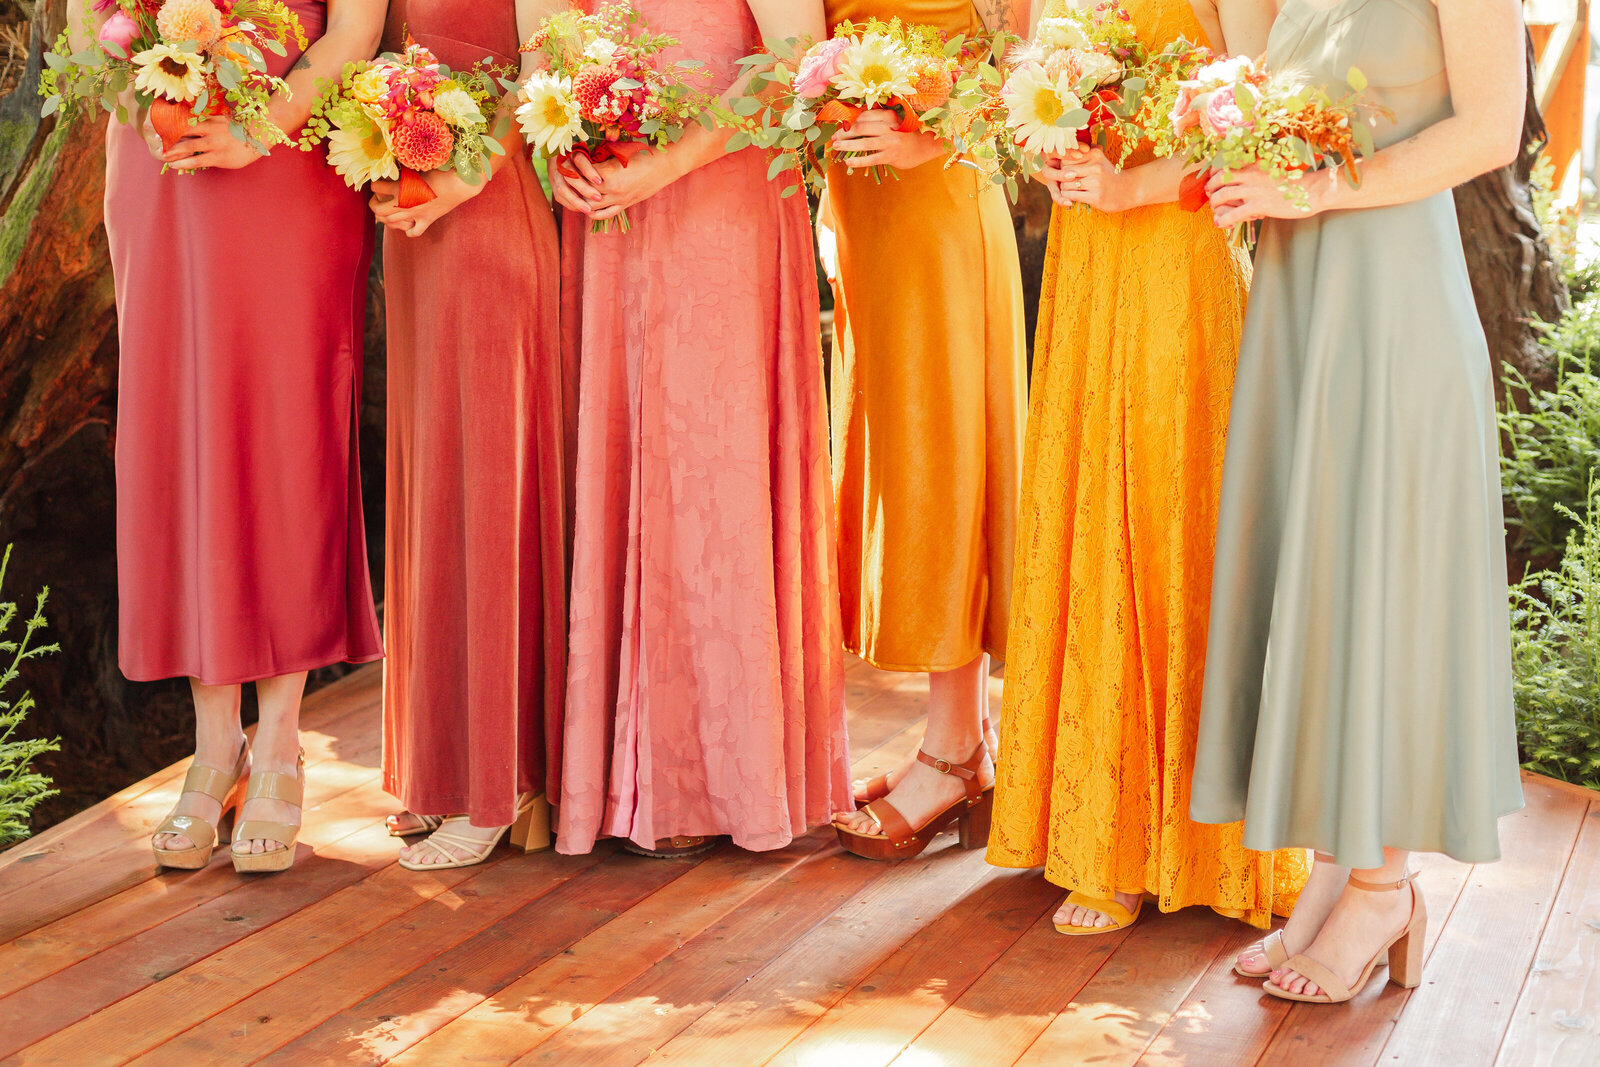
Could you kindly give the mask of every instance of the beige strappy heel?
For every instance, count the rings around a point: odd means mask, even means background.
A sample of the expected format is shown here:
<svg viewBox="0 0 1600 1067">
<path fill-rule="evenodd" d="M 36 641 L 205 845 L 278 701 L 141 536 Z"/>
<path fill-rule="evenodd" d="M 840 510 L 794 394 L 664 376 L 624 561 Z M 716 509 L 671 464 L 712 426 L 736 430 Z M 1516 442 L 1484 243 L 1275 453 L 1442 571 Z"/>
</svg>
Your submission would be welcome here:
<svg viewBox="0 0 1600 1067">
<path fill-rule="evenodd" d="M 387 833 L 392 837 L 403 838 L 432 833 L 440 827 L 444 818 L 436 815 L 421 815 L 407 811 L 386 816 Z M 414 823 L 402 822 L 405 818 L 413 819 Z"/>
<path fill-rule="evenodd" d="M 202 869 L 210 863 L 216 845 L 228 843 L 230 831 L 242 799 L 243 775 L 249 761 L 249 744 L 241 744 L 240 754 L 231 772 L 193 764 L 186 775 L 181 793 L 200 793 L 218 802 L 222 809 L 216 826 L 197 816 L 170 814 L 154 831 L 153 838 L 165 834 L 181 835 L 192 843 L 188 849 L 164 849 L 151 844 L 155 859 L 161 867 L 189 870 Z"/>
<path fill-rule="evenodd" d="M 235 830 L 232 857 L 235 870 L 241 873 L 274 873 L 289 869 L 295 862 L 296 845 L 301 826 L 262 820 L 249 820 L 239 824 Z M 298 758 L 296 773 L 292 775 L 276 772 L 259 771 L 251 773 L 244 800 L 247 804 L 251 799 L 272 799 L 298 807 L 303 807 L 304 757 L 303 751 Z M 279 841 L 284 847 L 267 852 L 257 853 L 239 851 L 239 844 L 255 840 Z"/>
<path fill-rule="evenodd" d="M 1253 979 L 1265 979 L 1276 971 L 1284 969 L 1290 958 L 1282 940 L 1282 929 L 1272 931 L 1258 942 L 1261 949 L 1260 953 L 1267 960 L 1267 966 L 1264 970 L 1256 971 L 1246 970 L 1236 960 L 1233 967 L 1234 972 L 1242 977 Z"/>
<path fill-rule="evenodd" d="M 452 831 L 451 826 L 470 825 L 469 817 L 464 815 L 447 817 L 439 828 L 412 848 L 431 850 L 427 853 L 439 862 L 423 863 L 401 857 L 397 861 L 403 869 L 415 871 L 435 871 L 457 869 L 477 865 L 485 862 L 504 836 L 511 831 L 513 845 L 526 851 L 536 851 L 550 846 L 549 823 L 549 805 L 543 793 L 526 795 L 519 799 L 516 818 L 512 824 L 501 828 L 490 838 L 479 838 Z M 465 858 L 457 858 L 452 849 L 465 853 Z"/>
<path fill-rule="evenodd" d="M 1346 988 L 1340 978 L 1324 965 L 1301 953 L 1288 960 L 1283 968 L 1305 977 L 1320 988 L 1320 993 L 1312 995 L 1285 990 L 1269 980 L 1263 983 L 1266 992 L 1282 999 L 1311 1003 L 1342 1003 L 1350 1000 L 1364 988 L 1376 966 L 1387 952 L 1389 967 L 1389 980 L 1408 990 L 1420 984 L 1423 967 L 1427 917 L 1424 899 L 1414 883 L 1415 873 L 1410 873 L 1393 883 L 1371 883 L 1351 875 L 1347 884 L 1352 888 L 1368 892 L 1391 892 L 1410 887 L 1412 898 L 1411 914 L 1404 928 L 1383 945 L 1368 963 L 1353 987 Z"/>
</svg>

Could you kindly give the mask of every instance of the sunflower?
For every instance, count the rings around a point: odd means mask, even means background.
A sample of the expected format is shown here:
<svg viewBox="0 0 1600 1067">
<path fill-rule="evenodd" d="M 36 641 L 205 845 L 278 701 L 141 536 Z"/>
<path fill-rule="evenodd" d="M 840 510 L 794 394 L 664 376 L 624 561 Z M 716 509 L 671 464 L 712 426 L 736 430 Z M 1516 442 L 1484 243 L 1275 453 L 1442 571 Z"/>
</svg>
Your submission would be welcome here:
<svg viewBox="0 0 1600 1067">
<path fill-rule="evenodd" d="M 1083 111 L 1081 122 L 1073 123 L 1073 112 L 1082 111 L 1082 101 L 1073 90 L 1073 81 L 1069 74 L 1063 73 L 1053 78 L 1041 66 L 1030 64 L 1013 71 L 1000 94 L 1008 110 L 1006 123 L 1018 142 L 1030 151 L 1059 156 L 1078 144 L 1077 133 L 1089 116 Z"/>
<path fill-rule="evenodd" d="M 221 13 L 211 0 L 166 0 L 157 15 L 157 29 L 168 42 L 193 42 L 197 48 L 204 50 L 217 41 L 222 32 Z"/>
<path fill-rule="evenodd" d="M 871 108 L 881 105 L 894 98 L 912 95 L 915 91 L 917 74 L 913 60 L 902 44 L 883 34 L 871 33 L 847 47 L 840 56 L 838 73 L 833 82 L 838 88 L 843 99 Z"/>
<path fill-rule="evenodd" d="M 341 113 L 328 136 L 328 161 L 351 188 L 360 188 L 378 178 L 395 179 L 399 177 L 399 169 L 385 130 L 357 107 Z"/>
<path fill-rule="evenodd" d="M 546 72 L 532 74 L 521 90 L 523 102 L 515 112 L 524 135 L 532 146 L 545 155 L 559 155 L 570 151 L 583 130 L 582 116 L 569 79 Z"/>
<path fill-rule="evenodd" d="M 200 56 L 168 43 L 159 43 L 151 48 L 137 54 L 131 59 L 137 71 L 134 89 L 179 102 L 193 101 L 205 86 L 204 60 Z"/>
</svg>

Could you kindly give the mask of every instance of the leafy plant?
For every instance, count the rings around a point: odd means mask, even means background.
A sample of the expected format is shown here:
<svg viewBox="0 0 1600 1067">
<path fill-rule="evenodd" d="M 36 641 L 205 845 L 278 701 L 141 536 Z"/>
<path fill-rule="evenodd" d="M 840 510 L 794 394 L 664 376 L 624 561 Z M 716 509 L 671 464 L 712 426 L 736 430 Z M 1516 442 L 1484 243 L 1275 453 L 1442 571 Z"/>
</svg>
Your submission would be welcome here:
<svg viewBox="0 0 1600 1067">
<path fill-rule="evenodd" d="M 1530 770 L 1592 788 L 1600 788 L 1600 482 L 1600 478 L 1588 484 L 1583 516 L 1558 505 L 1575 527 L 1558 568 L 1531 576 L 1512 588 L 1513 658 L 1518 733 L 1524 764 Z"/>
<path fill-rule="evenodd" d="M 1506 445 L 1502 453 L 1502 475 L 1505 496 L 1512 509 L 1509 518 L 1513 548 L 1524 557 L 1555 563 L 1578 525 L 1577 515 L 1585 507 L 1590 484 L 1600 467 L 1600 355 L 1600 298 L 1590 298 L 1576 305 L 1557 325 L 1549 327 L 1544 344 L 1556 366 L 1555 389 L 1536 391 L 1514 367 L 1507 370 L 1507 400 L 1498 419 Z"/>
<path fill-rule="evenodd" d="M 37 646 L 32 643 L 36 633 L 46 626 L 43 610 L 49 592 L 47 587 L 38 594 L 32 615 L 25 624 L 19 640 L 7 637 L 21 610 L 15 602 L 0 603 L 0 659 L 10 657 L 0 677 L 0 849 L 29 837 L 31 814 L 38 804 L 56 793 L 49 778 L 32 769 L 32 762 L 44 753 L 59 751 L 58 741 L 18 738 L 14 735 L 36 703 L 27 691 L 14 703 L 4 698 L 5 690 L 18 678 L 22 663 L 59 651 L 55 644 Z M 8 545 L 0 564 L 0 587 L 9 565 L 11 549 Z"/>
</svg>

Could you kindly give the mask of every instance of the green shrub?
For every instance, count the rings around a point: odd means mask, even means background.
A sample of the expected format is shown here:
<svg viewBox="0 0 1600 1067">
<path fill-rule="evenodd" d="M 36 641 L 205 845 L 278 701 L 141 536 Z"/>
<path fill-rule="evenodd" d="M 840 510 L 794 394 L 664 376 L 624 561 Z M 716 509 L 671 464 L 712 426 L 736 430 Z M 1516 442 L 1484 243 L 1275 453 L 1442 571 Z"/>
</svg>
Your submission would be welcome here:
<svg viewBox="0 0 1600 1067">
<path fill-rule="evenodd" d="M 1505 444 L 1502 454 L 1503 487 L 1511 511 L 1508 517 L 1512 547 L 1519 556 L 1554 563 L 1578 525 L 1575 516 L 1585 508 L 1588 487 L 1600 468 L 1600 354 L 1600 297 L 1579 302 L 1557 325 L 1550 326 L 1544 343 L 1556 368 L 1556 387 L 1549 392 L 1534 390 L 1515 368 L 1506 369 L 1507 400 L 1499 416 Z"/>
<path fill-rule="evenodd" d="M 41 754 L 59 750 L 58 742 L 15 738 L 16 731 L 35 705 L 30 693 L 26 692 L 14 703 L 4 698 L 5 690 L 16 681 L 23 662 L 59 651 L 57 645 L 34 646 L 33 641 L 36 633 L 46 625 L 43 610 L 48 594 L 48 588 L 38 594 L 32 615 L 25 624 L 20 639 L 11 639 L 9 634 L 21 611 L 15 602 L 0 603 L 0 661 L 9 656 L 9 662 L 0 674 L 0 849 L 29 837 L 32 811 L 41 801 L 54 794 L 50 779 L 32 769 L 32 763 Z M 9 545 L 0 564 L 0 587 L 8 568 L 11 551 Z"/>
<path fill-rule="evenodd" d="M 1600 651 L 1600 479 L 1588 487 L 1584 515 L 1568 514 L 1575 527 L 1559 567 L 1527 578 L 1512 588 L 1513 649 L 1518 733 L 1525 768 L 1592 788 L 1600 788 Z"/>
</svg>

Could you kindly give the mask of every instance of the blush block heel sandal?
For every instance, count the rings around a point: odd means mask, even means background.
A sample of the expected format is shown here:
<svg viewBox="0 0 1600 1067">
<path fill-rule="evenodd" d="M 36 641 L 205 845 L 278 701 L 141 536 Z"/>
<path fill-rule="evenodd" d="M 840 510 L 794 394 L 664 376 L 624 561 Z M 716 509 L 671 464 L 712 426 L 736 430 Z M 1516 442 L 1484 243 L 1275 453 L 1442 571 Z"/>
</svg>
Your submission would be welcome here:
<svg viewBox="0 0 1600 1067">
<path fill-rule="evenodd" d="M 164 849 L 151 845 L 157 865 L 167 868 L 189 870 L 202 869 L 208 865 L 216 847 L 230 843 L 232 826 L 243 798 L 243 778 L 249 759 L 249 745 L 242 745 L 232 773 L 208 766 L 192 765 L 186 774 L 181 792 L 202 794 L 218 802 L 222 809 L 216 826 L 196 816 L 170 814 L 156 829 L 153 836 L 168 834 L 181 835 L 192 843 L 188 849 Z"/>
<path fill-rule="evenodd" d="M 239 824 L 235 832 L 232 859 L 235 870 L 240 873 L 276 873 L 289 869 L 294 863 L 300 825 L 261 820 L 249 820 Z M 298 758 L 295 774 L 261 771 L 250 774 L 244 802 L 254 799 L 272 799 L 300 808 L 304 801 L 304 752 Z M 255 840 L 277 841 L 284 847 L 260 853 L 239 851 L 238 844 Z"/>
<path fill-rule="evenodd" d="M 1263 984 L 1265 992 L 1282 999 L 1310 1003 L 1343 1003 L 1358 995 L 1366 985 L 1375 967 L 1388 954 L 1389 980 L 1406 989 L 1416 988 L 1420 983 L 1423 967 L 1427 920 L 1425 901 L 1414 883 L 1415 874 L 1411 873 L 1393 883 L 1371 883 L 1351 875 L 1347 884 L 1352 888 L 1367 892 L 1392 892 L 1410 887 L 1412 898 L 1411 913 L 1406 925 L 1373 955 L 1353 987 L 1346 988 L 1341 980 L 1326 966 L 1303 954 L 1290 958 L 1284 967 L 1306 978 L 1322 991 L 1312 995 L 1285 990 L 1269 980 Z"/>
</svg>

